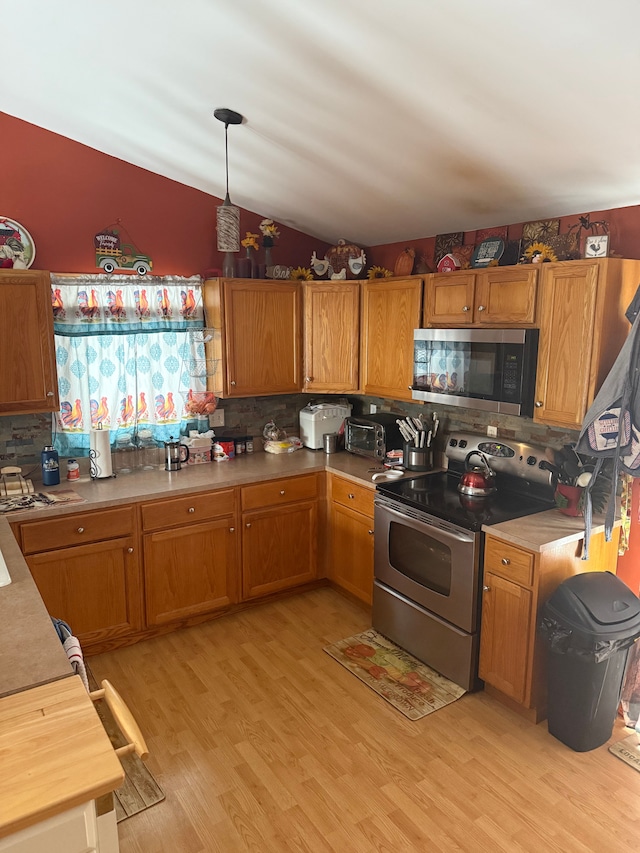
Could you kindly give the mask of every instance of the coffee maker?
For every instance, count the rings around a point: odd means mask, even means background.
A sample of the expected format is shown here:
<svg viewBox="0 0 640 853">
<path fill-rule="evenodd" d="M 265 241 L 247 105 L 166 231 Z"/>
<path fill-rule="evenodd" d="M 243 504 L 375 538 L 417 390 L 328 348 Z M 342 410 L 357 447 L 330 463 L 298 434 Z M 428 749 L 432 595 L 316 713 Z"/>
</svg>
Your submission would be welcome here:
<svg viewBox="0 0 640 853">
<path fill-rule="evenodd" d="M 181 469 L 183 463 L 187 462 L 189 458 L 189 448 L 178 440 L 174 440 L 172 435 L 169 440 L 164 442 L 165 460 L 165 470 L 170 471 L 177 471 Z"/>
</svg>

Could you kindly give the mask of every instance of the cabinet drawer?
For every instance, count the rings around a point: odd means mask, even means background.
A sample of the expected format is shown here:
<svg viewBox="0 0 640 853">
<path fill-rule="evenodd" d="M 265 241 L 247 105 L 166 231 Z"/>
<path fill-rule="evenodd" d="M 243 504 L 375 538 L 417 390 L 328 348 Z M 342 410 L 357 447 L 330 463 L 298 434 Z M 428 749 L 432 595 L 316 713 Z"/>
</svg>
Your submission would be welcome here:
<svg viewBox="0 0 640 853">
<path fill-rule="evenodd" d="M 53 549 L 69 547 L 102 540 L 113 539 L 134 533 L 135 515 L 133 506 L 122 506 L 117 508 L 95 512 L 86 512 L 63 516 L 38 522 L 28 522 L 20 525 L 22 548 L 23 554 L 32 554 Z"/>
<path fill-rule="evenodd" d="M 196 494 L 184 497 L 159 501 L 151 503 L 143 503 L 141 507 L 142 517 L 142 525 L 144 531 L 166 528 L 193 522 L 198 522 L 226 515 L 234 515 L 236 508 L 236 492 L 232 488 L 215 492 Z"/>
<path fill-rule="evenodd" d="M 533 578 L 533 571 L 534 555 L 517 547 L 491 537 L 487 537 L 486 542 L 484 564 L 485 572 L 489 571 L 522 585 L 531 586 Z"/>
<path fill-rule="evenodd" d="M 260 484 L 242 487 L 242 509 L 247 510 L 287 503 L 313 499 L 317 497 L 318 491 L 318 483 L 316 474 L 275 480 Z"/>
<path fill-rule="evenodd" d="M 332 500 L 347 507 L 370 517 L 374 516 L 374 502 L 375 490 L 339 477 L 333 476 L 331 483 L 331 492 Z"/>
</svg>

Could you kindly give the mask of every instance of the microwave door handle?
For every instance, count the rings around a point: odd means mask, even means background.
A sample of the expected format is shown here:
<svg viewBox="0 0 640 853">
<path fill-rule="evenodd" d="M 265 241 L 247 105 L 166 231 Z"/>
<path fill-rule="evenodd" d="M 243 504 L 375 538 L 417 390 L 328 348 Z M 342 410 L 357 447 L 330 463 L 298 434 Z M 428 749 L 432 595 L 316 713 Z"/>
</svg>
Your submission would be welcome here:
<svg viewBox="0 0 640 853">
<path fill-rule="evenodd" d="M 425 524 L 432 527 L 445 537 L 454 538 L 459 541 L 465 543 L 473 543 L 475 540 L 474 536 L 463 532 L 444 530 L 437 525 L 423 519 L 417 520 L 412 517 L 407 515 L 392 508 L 386 504 L 378 503 L 376 505 L 385 512 L 390 514 L 400 519 L 405 523 L 413 527 L 419 524 Z"/>
</svg>

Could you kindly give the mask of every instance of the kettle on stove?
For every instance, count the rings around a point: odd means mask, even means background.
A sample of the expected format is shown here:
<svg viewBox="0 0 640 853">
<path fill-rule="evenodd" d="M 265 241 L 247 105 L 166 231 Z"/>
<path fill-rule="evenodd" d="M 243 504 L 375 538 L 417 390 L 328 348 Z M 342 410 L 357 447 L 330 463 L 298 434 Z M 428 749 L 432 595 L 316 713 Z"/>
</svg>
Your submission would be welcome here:
<svg viewBox="0 0 640 853">
<path fill-rule="evenodd" d="M 463 494 L 476 497 L 484 497 L 492 494 L 495 490 L 495 475 L 489 465 L 488 461 L 483 453 L 477 450 L 473 450 L 466 455 L 465 462 L 465 471 L 462 475 L 458 487 L 458 491 Z M 474 465 L 469 462 L 472 456 L 478 456 L 482 461 L 482 465 Z"/>
</svg>

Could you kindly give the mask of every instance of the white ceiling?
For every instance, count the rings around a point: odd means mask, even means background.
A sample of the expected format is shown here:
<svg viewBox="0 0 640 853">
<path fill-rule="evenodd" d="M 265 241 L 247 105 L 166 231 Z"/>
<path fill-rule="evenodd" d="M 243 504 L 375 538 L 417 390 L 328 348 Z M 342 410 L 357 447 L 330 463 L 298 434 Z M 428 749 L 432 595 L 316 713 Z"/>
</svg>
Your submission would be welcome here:
<svg viewBox="0 0 640 853">
<path fill-rule="evenodd" d="M 640 203 L 640 48 L 640 3 L 630 0 L 483 0 L 180 0 L 109 0 L 105 2 L 33 0 L 17 4 L 0 0 L 4 23 L 1 52 L 4 68 L 0 107 L 5 112 L 172 179 L 220 197 L 224 197 L 224 125 L 213 118 L 213 108 L 225 106 L 244 114 L 247 123 L 229 127 L 230 195 L 235 204 L 330 242 L 340 238 L 370 245 Z"/>
</svg>

